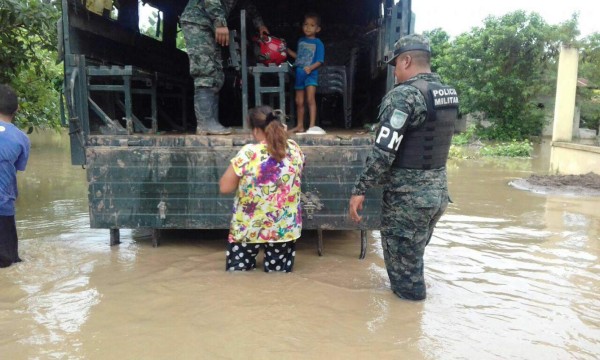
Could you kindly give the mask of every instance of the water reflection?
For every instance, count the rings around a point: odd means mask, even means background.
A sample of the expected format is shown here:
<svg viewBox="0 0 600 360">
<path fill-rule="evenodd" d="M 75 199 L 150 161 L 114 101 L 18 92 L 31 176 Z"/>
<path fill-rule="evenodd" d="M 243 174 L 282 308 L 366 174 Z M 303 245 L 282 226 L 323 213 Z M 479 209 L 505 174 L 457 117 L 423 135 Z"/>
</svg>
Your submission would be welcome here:
<svg viewBox="0 0 600 360">
<path fill-rule="evenodd" d="M 299 246 L 295 273 L 279 276 L 260 273 L 232 274 L 224 272 L 223 233 L 178 231 L 165 232 L 160 248 L 152 248 L 151 233 L 141 230 L 121 232 L 122 245 L 110 248 L 108 229 L 89 229 L 85 170 L 70 165 L 68 144 L 60 137 L 33 148 L 32 161 L 26 173 L 18 178 L 22 194 L 17 205 L 21 255 L 25 261 L 0 272 L 0 327 L 5 335 L 0 340 L 0 358 L 233 358 L 248 357 L 317 358 L 454 359 L 458 358 L 513 359 L 595 359 L 600 351 L 600 304 L 597 299 L 600 288 L 600 218 L 597 199 L 531 194 L 507 186 L 511 179 L 527 177 L 533 172 L 546 173 L 548 157 L 543 143 L 532 160 L 462 160 L 449 162 L 449 176 L 453 202 L 442 219 L 426 254 L 427 301 L 414 303 L 398 300 L 390 291 L 377 230 L 370 235 L 368 254 L 365 260 L 358 260 L 360 238 L 357 232 L 325 232 L 324 257 L 316 256 L 316 232 L 305 232 Z M 265 333 L 272 341 L 264 345 Z"/>
</svg>

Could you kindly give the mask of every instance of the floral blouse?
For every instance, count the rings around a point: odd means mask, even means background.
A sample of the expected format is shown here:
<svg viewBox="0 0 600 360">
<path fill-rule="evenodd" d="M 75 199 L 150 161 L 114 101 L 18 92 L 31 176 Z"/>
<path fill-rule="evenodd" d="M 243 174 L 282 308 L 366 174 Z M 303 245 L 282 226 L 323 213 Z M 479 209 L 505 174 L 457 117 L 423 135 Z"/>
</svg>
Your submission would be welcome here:
<svg viewBox="0 0 600 360">
<path fill-rule="evenodd" d="M 301 178 L 304 162 L 304 155 L 297 143 L 289 139 L 286 157 L 279 163 L 268 154 L 267 145 L 263 143 L 245 145 L 231 161 L 234 170 L 240 179 L 233 206 L 233 215 L 230 227 L 229 242 L 263 243 L 268 242 L 285 242 L 294 240 L 300 237 L 302 225 L 302 216 L 300 204 L 301 184 Z"/>
</svg>

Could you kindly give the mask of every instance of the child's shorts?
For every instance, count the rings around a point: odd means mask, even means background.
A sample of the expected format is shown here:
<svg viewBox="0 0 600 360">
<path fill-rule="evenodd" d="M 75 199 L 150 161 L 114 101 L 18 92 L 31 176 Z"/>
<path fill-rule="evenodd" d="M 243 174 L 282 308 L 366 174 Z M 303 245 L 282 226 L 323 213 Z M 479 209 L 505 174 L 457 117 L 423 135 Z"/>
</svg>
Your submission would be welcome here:
<svg viewBox="0 0 600 360">
<path fill-rule="evenodd" d="M 231 271 L 246 271 L 256 269 L 256 258 L 261 248 L 265 249 L 263 268 L 265 272 L 291 272 L 293 267 L 295 256 L 295 241 L 289 241 L 287 242 L 258 244 L 254 243 L 227 243 L 226 258 L 226 270 Z"/>
<path fill-rule="evenodd" d="M 302 90 L 309 86 L 318 86 L 318 71 L 314 71 L 307 75 L 303 68 L 296 68 L 296 72 L 295 87 L 296 90 Z"/>
</svg>

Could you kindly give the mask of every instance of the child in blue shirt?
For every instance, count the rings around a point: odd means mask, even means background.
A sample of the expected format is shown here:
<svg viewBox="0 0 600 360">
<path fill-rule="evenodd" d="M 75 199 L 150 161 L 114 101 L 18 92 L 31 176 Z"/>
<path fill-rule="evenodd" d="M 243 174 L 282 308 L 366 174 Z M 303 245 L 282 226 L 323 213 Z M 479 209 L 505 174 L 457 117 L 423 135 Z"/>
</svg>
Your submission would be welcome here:
<svg viewBox="0 0 600 360">
<path fill-rule="evenodd" d="M 13 263 L 22 261 L 18 255 L 18 242 L 15 218 L 15 201 L 18 195 L 16 172 L 25 170 L 29 155 L 30 142 L 27 136 L 12 123 L 18 108 L 18 100 L 14 91 L 8 85 L 0 85 L 0 267 L 8 267 Z"/>
<path fill-rule="evenodd" d="M 314 13 L 309 13 L 304 16 L 302 29 L 305 36 L 299 39 L 296 53 L 288 48 L 287 52 L 291 57 L 296 59 L 295 63 L 296 73 L 295 89 L 296 91 L 295 100 L 297 112 L 297 126 L 290 130 L 292 132 L 304 132 L 304 124 L 305 102 L 308 106 L 310 123 L 309 129 L 309 133 L 313 131 L 324 133 L 322 129 L 316 127 L 316 119 L 317 107 L 315 98 L 316 88 L 318 85 L 318 68 L 324 63 L 324 45 L 315 35 L 321 31 L 321 21 L 320 16 Z"/>
</svg>

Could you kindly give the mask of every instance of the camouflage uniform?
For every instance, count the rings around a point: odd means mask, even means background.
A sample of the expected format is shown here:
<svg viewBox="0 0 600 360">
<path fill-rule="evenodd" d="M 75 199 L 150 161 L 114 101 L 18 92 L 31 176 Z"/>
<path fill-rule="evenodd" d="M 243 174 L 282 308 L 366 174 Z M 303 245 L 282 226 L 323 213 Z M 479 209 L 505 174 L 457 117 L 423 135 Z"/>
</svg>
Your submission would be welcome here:
<svg viewBox="0 0 600 360">
<path fill-rule="evenodd" d="M 356 181 L 352 195 L 364 195 L 367 189 L 377 185 L 383 185 L 381 238 L 384 258 L 392 289 L 399 297 L 412 300 L 420 300 L 426 297 L 423 258 L 425 247 L 430 241 L 435 225 L 447 208 L 449 200 L 446 171 L 445 167 L 428 170 L 401 168 L 393 166 L 397 153 L 375 145 L 367 158 L 366 167 Z M 395 126 L 400 135 L 404 135 L 425 122 L 427 117 L 427 106 L 424 97 L 416 87 L 400 83 L 384 97 L 381 104 L 378 119 L 380 124 L 376 138 L 381 134 L 382 125 Z M 440 82 L 440 77 L 433 73 L 422 73 L 410 79 L 406 83 L 419 79 L 429 82 Z M 400 123 L 394 116 L 398 110 L 408 116 Z"/>
<path fill-rule="evenodd" d="M 238 0 L 189 0 L 180 20 L 186 44 L 190 65 L 190 73 L 194 80 L 195 87 L 220 89 L 224 82 L 224 77 L 220 46 L 215 42 L 215 27 L 227 26 L 227 18 L 231 11 L 237 4 Z M 254 5 L 250 3 L 245 3 L 245 8 L 256 29 L 264 24 Z"/>
</svg>

